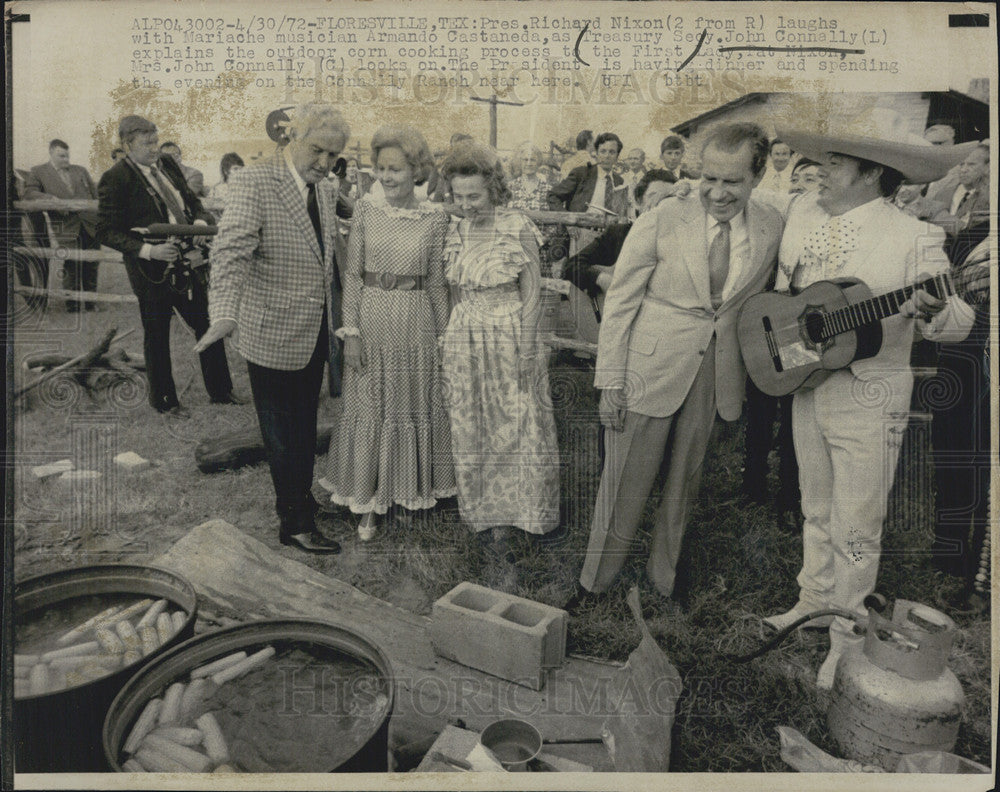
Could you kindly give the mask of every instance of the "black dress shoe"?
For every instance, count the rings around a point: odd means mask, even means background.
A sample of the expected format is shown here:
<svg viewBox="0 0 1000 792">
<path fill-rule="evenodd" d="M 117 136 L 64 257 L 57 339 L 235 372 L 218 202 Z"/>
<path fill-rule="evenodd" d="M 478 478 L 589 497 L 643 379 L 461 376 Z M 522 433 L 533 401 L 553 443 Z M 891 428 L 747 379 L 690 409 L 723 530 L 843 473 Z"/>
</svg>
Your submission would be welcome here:
<svg viewBox="0 0 1000 792">
<path fill-rule="evenodd" d="M 248 403 L 247 399 L 242 397 L 231 391 L 229 394 L 219 399 L 212 399 L 210 403 L 215 404 L 243 405 Z"/>
<path fill-rule="evenodd" d="M 341 545 L 335 540 L 331 539 L 316 531 L 296 534 L 280 534 L 279 539 L 281 544 L 297 548 L 309 553 L 320 554 L 338 554 L 341 550 Z"/>
</svg>

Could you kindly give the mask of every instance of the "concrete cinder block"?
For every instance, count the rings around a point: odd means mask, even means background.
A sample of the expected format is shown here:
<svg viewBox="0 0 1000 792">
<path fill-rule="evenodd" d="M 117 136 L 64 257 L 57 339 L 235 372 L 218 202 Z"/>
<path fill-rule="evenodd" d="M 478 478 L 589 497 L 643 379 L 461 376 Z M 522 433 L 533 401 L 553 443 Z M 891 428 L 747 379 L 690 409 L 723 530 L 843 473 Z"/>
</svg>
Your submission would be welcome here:
<svg viewBox="0 0 1000 792">
<path fill-rule="evenodd" d="M 79 482 L 87 482 L 99 479 L 102 475 L 100 471 L 84 470 L 71 470 L 63 473 L 59 476 L 58 481 L 64 484 L 71 484 Z"/>
<path fill-rule="evenodd" d="M 541 689 L 545 680 L 545 669 L 559 666 L 564 660 L 568 615 L 565 611 L 527 599 L 497 591 L 464 581 L 433 604 L 430 634 L 432 644 L 437 654 L 454 661 L 537 690 Z"/>
<path fill-rule="evenodd" d="M 64 459 L 55 462 L 31 468 L 32 474 L 39 479 L 45 479 L 62 474 L 73 469 L 74 463 L 69 459 Z"/>
<path fill-rule="evenodd" d="M 150 467 L 151 463 L 134 452 L 129 451 L 118 454 L 114 458 L 114 462 L 116 466 L 126 472 L 139 472 Z"/>
</svg>

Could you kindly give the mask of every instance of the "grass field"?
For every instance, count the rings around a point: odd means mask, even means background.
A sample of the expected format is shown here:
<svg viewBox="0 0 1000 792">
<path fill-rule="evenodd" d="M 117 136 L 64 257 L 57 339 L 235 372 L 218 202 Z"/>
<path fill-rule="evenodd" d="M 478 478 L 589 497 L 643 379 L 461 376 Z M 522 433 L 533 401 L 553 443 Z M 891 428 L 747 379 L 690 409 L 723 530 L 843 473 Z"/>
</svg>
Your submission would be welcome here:
<svg viewBox="0 0 1000 792">
<path fill-rule="evenodd" d="M 187 421 L 169 421 L 147 406 L 142 379 L 118 384 L 111 393 L 89 396 L 70 379 L 58 379 L 12 410 L 16 436 L 15 573 L 17 579 L 70 566 L 151 559 L 205 519 L 222 518 L 275 549 L 373 595 L 419 613 L 429 613 L 431 603 L 463 579 L 498 586 L 498 571 L 452 510 L 443 508 L 408 525 L 389 522 L 371 544 L 358 543 L 353 523 L 341 522 L 331 531 L 345 549 L 336 557 L 313 557 L 279 546 L 267 465 L 211 475 L 198 472 L 193 451 L 200 440 L 256 424 L 253 407 L 209 405 L 188 330 L 176 320 L 171 341 L 175 381 L 194 417 Z M 742 425 L 718 425 L 706 462 L 701 493 L 693 514 L 682 558 L 684 596 L 679 603 L 655 596 L 641 584 L 645 614 L 654 635 L 685 681 L 673 733 L 672 769 L 679 771 L 787 771 L 779 756 L 776 725 L 793 726 L 823 748 L 832 750 L 825 724 L 826 699 L 811 683 L 828 646 L 825 634 L 793 636 L 776 650 L 745 665 L 731 665 L 720 653 L 752 650 L 765 633 L 758 617 L 786 609 L 794 602 L 802 539 L 782 531 L 765 507 L 742 507 L 737 500 L 742 454 Z M 596 400 L 589 371 L 571 358 L 559 357 L 551 372 L 562 459 L 562 503 L 569 532 L 565 543 L 552 549 L 517 536 L 518 594 L 560 606 L 573 590 L 581 565 L 598 478 Z M 890 599 L 905 598 L 934 605 L 939 585 L 926 554 L 933 530 L 928 469 L 905 448 L 887 526 L 878 589 Z M 97 313 L 69 314 L 55 301 L 44 317 L 21 316 L 15 330 L 15 368 L 31 352 L 58 351 L 73 355 L 86 350 L 109 328 L 137 330 L 122 346 L 138 354 L 142 348 L 137 306 L 124 304 Z M 964 687 L 968 707 L 954 752 L 990 764 L 990 618 L 957 616 L 959 631 L 949 663 Z M 607 602 L 578 614 L 570 626 L 576 653 L 623 661 L 640 639 L 623 600 L 628 589 L 643 577 L 645 533 L 637 547 Z M 29 468 L 62 458 L 73 458 L 77 468 L 105 469 L 104 483 L 85 491 L 33 479 Z M 114 454 L 131 450 L 154 462 L 154 468 L 134 476 L 118 475 L 108 463 Z M 103 264 L 100 290 L 126 294 L 130 292 L 121 265 Z M 232 350 L 229 356 L 237 390 L 249 397 L 245 364 Z M 323 398 L 319 422 L 335 421 L 338 403 Z M 904 442 L 915 448 L 921 427 L 912 427 Z"/>
</svg>

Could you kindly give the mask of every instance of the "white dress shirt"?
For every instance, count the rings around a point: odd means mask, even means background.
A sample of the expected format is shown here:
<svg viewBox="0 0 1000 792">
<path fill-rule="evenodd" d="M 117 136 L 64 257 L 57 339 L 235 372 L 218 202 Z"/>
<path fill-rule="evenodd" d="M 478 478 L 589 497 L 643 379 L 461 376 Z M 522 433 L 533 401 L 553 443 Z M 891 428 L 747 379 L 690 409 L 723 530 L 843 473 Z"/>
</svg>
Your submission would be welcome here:
<svg viewBox="0 0 1000 792">
<path fill-rule="evenodd" d="M 169 208 L 169 203 L 163 194 L 157 181 L 153 176 L 150 166 L 139 163 L 133 160 L 133 164 L 135 164 L 152 189 L 163 199 L 166 207 L 169 222 L 176 224 L 183 224 L 186 219 L 175 217 Z M 185 203 L 182 196 L 162 169 L 157 168 L 160 179 L 166 186 L 179 206 L 184 207 Z M 151 259 L 152 244 L 144 243 L 139 253 L 139 257 L 146 260 Z M 204 224 L 204 221 L 196 221 L 197 224 Z"/>
<path fill-rule="evenodd" d="M 592 206 L 605 208 L 605 197 L 607 181 L 611 176 L 611 172 L 598 168 L 593 195 L 591 197 L 589 203 Z"/>
<path fill-rule="evenodd" d="M 308 207 L 308 186 L 298 172 L 294 164 L 288 147 L 286 146 L 283 151 L 283 155 L 285 163 L 294 180 L 296 185 L 306 204 Z"/>
<path fill-rule="evenodd" d="M 954 192 L 950 207 L 949 213 L 954 216 L 957 215 L 960 206 L 966 195 L 973 191 L 960 184 L 959 184 Z"/>
</svg>

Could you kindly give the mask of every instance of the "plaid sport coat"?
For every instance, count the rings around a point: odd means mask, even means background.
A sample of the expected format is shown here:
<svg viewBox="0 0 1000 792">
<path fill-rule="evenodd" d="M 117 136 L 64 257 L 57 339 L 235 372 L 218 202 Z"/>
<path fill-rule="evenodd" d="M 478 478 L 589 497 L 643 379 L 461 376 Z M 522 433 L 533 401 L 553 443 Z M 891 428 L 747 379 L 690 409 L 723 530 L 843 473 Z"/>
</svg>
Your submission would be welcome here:
<svg viewBox="0 0 1000 792">
<path fill-rule="evenodd" d="M 317 197 L 326 254 L 322 255 L 304 200 L 280 152 L 272 159 L 244 168 L 231 177 L 228 202 L 212 245 L 209 308 L 211 322 L 226 318 L 237 320 L 236 349 L 251 363 L 279 370 L 304 369 L 314 351 L 324 310 L 329 312 L 331 331 L 339 326 L 330 290 L 338 297 L 342 285 L 337 281 L 335 259 L 336 230 L 335 199 L 330 182 L 317 183 Z"/>
</svg>

